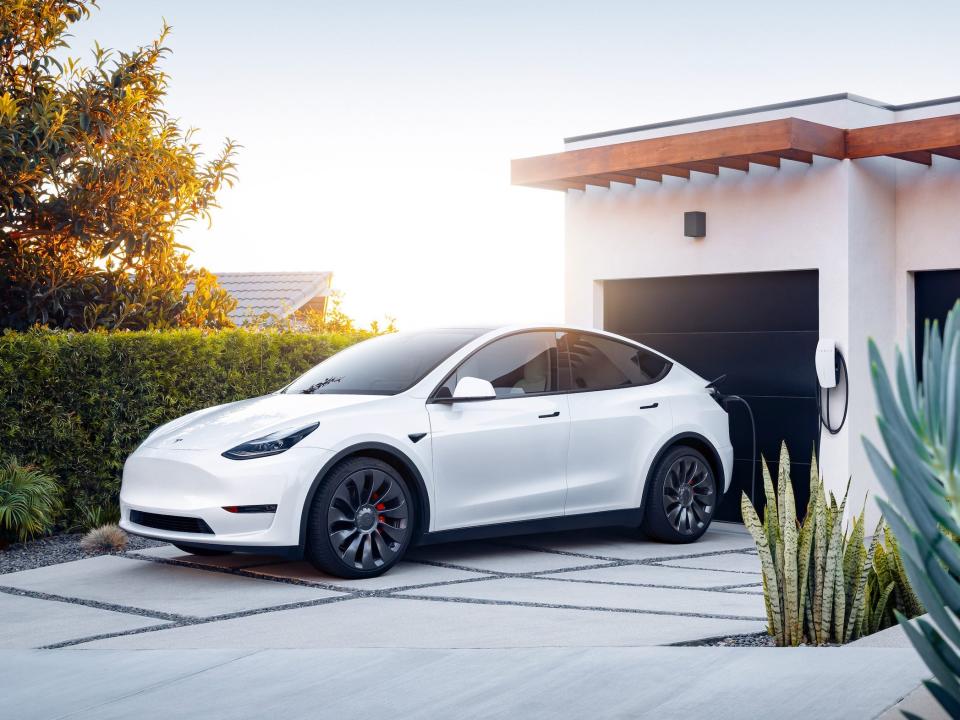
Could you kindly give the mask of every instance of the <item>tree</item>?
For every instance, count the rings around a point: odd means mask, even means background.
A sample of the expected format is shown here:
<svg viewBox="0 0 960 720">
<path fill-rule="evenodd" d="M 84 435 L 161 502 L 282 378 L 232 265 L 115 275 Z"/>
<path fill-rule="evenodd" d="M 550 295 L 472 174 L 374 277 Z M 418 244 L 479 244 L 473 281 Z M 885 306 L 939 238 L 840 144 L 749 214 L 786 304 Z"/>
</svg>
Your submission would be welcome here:
<svg viewBox="0 0 960 720">
<path fill-rule="evenodd" d="M 168 79 L 159 65 L 169 50 L 163 45 L 171 29 L 165 23 L 158 39 L 131 52 L 118 53 L 95 46 L 93 65 L 85 66 L 68 54 L 67 30 L 97 7 L 97 0 L 1 0 L 0 5 L 0 327 L 26 328 L 36 323 L 75 329 L 229 325 L 226 315 L 236 304 L 211 276 L 199 274 L 188 265 L 187 248 L 177 243 L 177 233 L 187 222 L 209 219 L 220 189 L 235 182 L 235 144 L 228 139 L 219 153 L 206 162 L 191 130 L 185 132 L 163 107 Z M 195 292 L 185 296 L 186 283 L 195 279 Z"/>
</svg>

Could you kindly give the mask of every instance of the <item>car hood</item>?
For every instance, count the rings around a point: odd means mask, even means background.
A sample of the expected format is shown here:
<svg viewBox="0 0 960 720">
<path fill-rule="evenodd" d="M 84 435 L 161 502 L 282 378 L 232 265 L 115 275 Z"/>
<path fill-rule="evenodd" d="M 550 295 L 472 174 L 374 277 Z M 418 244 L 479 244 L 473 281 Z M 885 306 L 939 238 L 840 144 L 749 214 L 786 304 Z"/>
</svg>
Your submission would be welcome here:
<svg viewBox="0 0 960 720">
<path fill-rule="evenodd" d="M 238 444 L 259 438 L 276 431 L 289 428 L 291 432 L 318 421 L 324 412 L 352 405 L 382 399 L 383 396 L 364 395 L 314 394 L 273 394 L 265 396 L 204 409 L 179 418 L 157 428 L 143 443 L 143 447 L 194 450 L 216 449 L 224 451 Z"/>
</svg>

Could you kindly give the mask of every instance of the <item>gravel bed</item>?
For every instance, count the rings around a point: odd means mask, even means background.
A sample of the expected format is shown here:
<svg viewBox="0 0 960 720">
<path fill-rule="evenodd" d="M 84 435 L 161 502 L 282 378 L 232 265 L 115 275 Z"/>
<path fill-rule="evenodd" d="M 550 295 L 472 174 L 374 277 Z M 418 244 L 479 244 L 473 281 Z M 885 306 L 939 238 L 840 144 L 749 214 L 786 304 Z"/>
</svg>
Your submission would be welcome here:
<svg viewBox="0 0 960 720">
<path fill-rule="evenodd" d="M 682 645 L 693 645 L 699 647 L 776 647 L 775 639 L 765 632 L 742 635 L 735 635 L 711 639 L 692 643 L 679 643 Z"/>
<path fill-rule="evenodd" d="M 81 549 L 79 542 L 83 534 L 60 534 L 23 543 L 11 545 L 7 548 L 0 551 L 0 574 L 9 573 L 78 560 L 100 554 L 121 554 L 119 553 L 87 553 Z M 159 541 L 128 535 L 127 551 L 161 546 L 167 544 Z"/>
</svg>

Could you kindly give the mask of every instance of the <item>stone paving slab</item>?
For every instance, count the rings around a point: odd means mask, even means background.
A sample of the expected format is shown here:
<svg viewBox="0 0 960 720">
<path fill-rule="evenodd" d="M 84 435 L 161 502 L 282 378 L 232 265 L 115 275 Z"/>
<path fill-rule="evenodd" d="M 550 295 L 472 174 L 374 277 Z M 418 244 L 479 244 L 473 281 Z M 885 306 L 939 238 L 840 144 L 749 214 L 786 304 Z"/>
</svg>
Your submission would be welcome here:
<svg viewBox="0 0 960 720">
<path fill-rule="evenodd" d="M 669 544 L 655 542 L 645 538 L 637 531 L 625 528 L 617 528 L 523 536 L 508 538 L 502 542 L 509 545 L 537 547 L 541 549 L 626 560 L 644 560 L 713 553 L 734 550 L 754 549 L 755 545 L 748 534 L 711 527 L 698 542 L 687 544 Z"/>
<path fill-rule="evenodd" d="M 400 592 L 400 596 L 437 597 L 531 603 L 555 606 L 639 610 L 657 613 L 735 616 L 740 619 L 765 619 L 765 610 L 762 595 L 726 593 L 687 589 L 679 591 L 673 589 L 621 586 L 527 578 L 503 578 L 482 582 L 461 584 Z"/>
<path fill-rule="evenodd" d="M 750 554 L 735 553 L 692 558 L 673 559 L 662 562 L 661 564 L 669 567 L 714 570 L 731 576 L 735 573 L 742 573 L 755 575 L 759 578 L 761 574 L 760 562 L 758 556 Z"/>
<path fill-rule="evenodd" d="M 317 582 L 348 590 L 385 590 L 406 586 L 460 581 L 484 577 L 482 573 L 409 562 L 401 562 L 387 573 L 378 577 L 358 580 L 347 580 L 324 574 L 312 567 L 308 562 L 299 561 L 256 566 L 246 569 L 248 573 L 268 578 L 293 579 L 309 582 Z"/>
<path fill-rule="evenodd" d="M 224 573 L 163 564 L 108 555 L 4 575 L 0 580 L 0 584 L 22 589 L 180 615 L 203 617 L 331 597 L 338 594 L 322 589 L 241 577 Z"/>
<path fill-rule="evenodd" d="M 0 648 L 35 648 L 97 634 L 131 630 L 168 624 L 161 620 L 64 602 L 0 593 Z"/>
<path fill-rule="evenodd" d="M 216 648 L 339 648 L 350 647 L 417 648 L 638 646 L 696 640 L 707 637 L 763 631 L 765 622 L 686 617 L 670 623 L 667 618 L 640 614 L 422 600 L 389 597 L 385 598 L 361 598 L 317 606 L 100 640 L 83 645 L 87 648 L 161 649 Z"/>
<path fill-rule="evenodd" d="M 503 650 L 386 650 L 382 649 L 268 650 L 244 656 L 222 652 L 61 650 L 44 652 L 16 651 L 0 655 L 0 680 L 6 713 L 16 718 L 57 717 L 67 713 L 77 720 L 166 720 L 171 717 L 258 718 L 268 715 L 289 720 L 387 715 L 404 719 L 521 717 L 530 720 L 582 717 L 737 720 L 765 717 L 809 717 L 826 720 L 875 717 L 916 686 L 926 669 L 912 651 L 895 649 L 829 648 L 543 648 Z"/>
<path fill-rule="evenodd" d="M 493 543 L 453 543 L 416 548 L 409 554 L 412 559 L 449 563 L 478 570 L 508 573 L 519 573 L 542 572 L 573 567 L 594 565 L 598 561 L 592 559 L 535 550 L 520 549 Z"/>
<path fill-rule="evenodd" d="M 749 576 L 738 576 L 731 573 L 706 570 L 699 570 L 656 564 L 627 564 L 593 568 L 566 572 L 546 574 L 542 577 L 569 580 L 577 580 L 613 583 L 631 583 L 639 585 L 649 585 L 697 588 L 715 588 L 744 585 L 743 590 L 748 592 L 760 589 L 760 579 Z"/>
</svg>

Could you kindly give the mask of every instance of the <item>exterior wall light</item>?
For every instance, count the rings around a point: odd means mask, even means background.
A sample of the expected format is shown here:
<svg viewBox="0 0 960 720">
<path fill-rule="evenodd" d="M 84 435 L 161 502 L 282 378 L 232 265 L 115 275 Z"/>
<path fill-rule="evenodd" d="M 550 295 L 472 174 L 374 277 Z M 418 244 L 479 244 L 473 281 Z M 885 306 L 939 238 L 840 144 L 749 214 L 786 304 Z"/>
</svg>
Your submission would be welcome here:
<svg viewBox="0 0 960 720">
<path fill-rule="evenodd" d="M 685 237 L 700 238 L 706 237 L 706 213 L 702 211 L 690 211 L 684 213 L 684 233 Z"/>
</svg>

